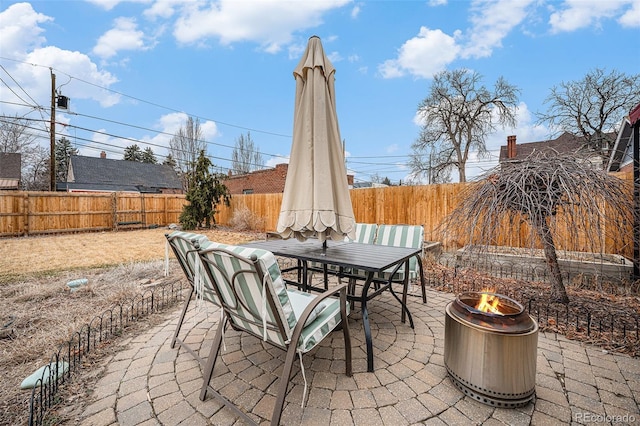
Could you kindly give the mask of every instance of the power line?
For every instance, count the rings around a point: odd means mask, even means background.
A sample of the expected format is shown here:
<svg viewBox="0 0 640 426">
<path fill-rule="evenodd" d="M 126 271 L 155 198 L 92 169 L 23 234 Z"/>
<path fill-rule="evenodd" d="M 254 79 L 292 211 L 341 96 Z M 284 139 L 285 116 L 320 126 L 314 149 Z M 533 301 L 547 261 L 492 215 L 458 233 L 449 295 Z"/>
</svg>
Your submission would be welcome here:
<svg viewBox="0 0 640 426">
<path fill-rule="evenodd" d="M 16 62 L 38 67 L 41 67 L 53 70 L 70 78 L 97 88 L 143 103 L 159 108 L 174 112 L 183 113 L 207 121 L 212 121 L 218 124 L 249 131 L 279 137 L 290 138 L 293 136 L 274 132 L 262 130 L 234 124 L 210 118 L 203 117 L 196 115 L 187 113 L 187 112 L 161 105 L 157 103 L 139 98 L 105 87 L 99 85 L 71 75 L 61 70 L 51 67 L 0 56 L 0 59 Z"/>
</svg>

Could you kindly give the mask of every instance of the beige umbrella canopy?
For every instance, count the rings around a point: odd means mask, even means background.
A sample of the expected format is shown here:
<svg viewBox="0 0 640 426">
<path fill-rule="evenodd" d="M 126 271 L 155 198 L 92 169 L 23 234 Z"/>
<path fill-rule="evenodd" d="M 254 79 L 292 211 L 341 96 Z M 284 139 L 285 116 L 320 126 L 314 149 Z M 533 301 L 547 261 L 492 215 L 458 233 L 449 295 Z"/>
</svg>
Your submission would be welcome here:
<svg viewBox="0 0 640 426">
<path fill-rule="evenodd" d="M 319 38 L 313 35 L 309 40 L 305 53 L 293 73 L 296 80 L 296 90 L 292 147 L 277 230 L 283 238 L 295 237 L 301 241 L 315 235 L 322 243 L 327 239 L 342 239 L 346 236 L 355 239 L 355 221 L 348 186 L 342 146 L 336 111 L 334 83 L 335 69 L 326 56 Z"/>
</svg>

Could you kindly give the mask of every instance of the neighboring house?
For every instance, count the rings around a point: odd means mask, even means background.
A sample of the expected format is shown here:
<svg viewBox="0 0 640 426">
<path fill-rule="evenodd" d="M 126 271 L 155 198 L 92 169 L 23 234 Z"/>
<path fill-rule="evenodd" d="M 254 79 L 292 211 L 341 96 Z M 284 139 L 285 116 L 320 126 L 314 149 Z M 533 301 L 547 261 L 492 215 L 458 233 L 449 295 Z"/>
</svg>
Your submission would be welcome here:
<svg viewBox="0 0 640 426">
<path fill-rule="evenodd" d="M 21 176 L 21 153 L 0 153 L 0 190 L 18 190 L 20 186 Z"/>
<path fill-rule="evenodd" d="M 57 182 L 57 191 L 78 192 L 124 192 L 147 193 L 168 193 L 179 194 L 183 193 L 182 183 L 176 173 L 170 166 L 159 164 L 151 164 L 132 161 L 107 159 L 104 150 L 99 158 L 82 156 L 70 156 L 69 167 L 67 178 L 67 182 Z"/>
<path fill-rule="evenodd" d="M 388 185 L 380 183 L 370 182 L 357 182 L 353 184 L 353 189 L 374 188 L 381 188 L 388 187 Z"/>
<path fill-rule="evenodd" d="M 633 128 L 628 118 L 624 118 L 623 122 L 614 145 L 607 167 L 607 172 L 624 172 L 633 170 Z"/>
<path fill-rule="evenodd" d="M 584 137 L 576 136 L 566 132 L 557 138 L 543 141 L 523 143 L 519 144 L 516 143 L 516 136 L 507 136 L 507 146 L 501 146 L 499 160 L 501 166 L 510 162 L 515 162 L 522 161 L 535 152 L 555 152 L 559 154 L 580 154 L 587 155 L 589 160 L 594 166 L 602 168 L 604 161 L 602 155 L 587 148 L 586 142 Z"/>
<path fill-rule="evenodd" d="M 224 184 L 228 189 L 230 194 L 248 194 L 271 193 L 283 193 L 288 169 L 288 164 L 284 163 L 277 165 L 273 168 L 262 170 L 240 175 L 232 175 L 231 170 Z M 346 175 L 350 188 L 353 184 L 353 175 Z"/>
</svg>

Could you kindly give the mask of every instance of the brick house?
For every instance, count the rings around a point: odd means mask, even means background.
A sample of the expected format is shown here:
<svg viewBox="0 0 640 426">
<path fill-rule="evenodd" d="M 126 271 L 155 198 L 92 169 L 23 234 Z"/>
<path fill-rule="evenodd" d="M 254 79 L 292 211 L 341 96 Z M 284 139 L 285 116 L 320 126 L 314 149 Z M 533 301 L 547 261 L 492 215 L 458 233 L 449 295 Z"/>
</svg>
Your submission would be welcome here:
<svg viewBox="0 0 640 426">
<path fill-rule="evenodd" d="M 227 180 L 224 182 L 230 194 L 248 194 L 271 193 L 283 193 L 289 164 L 283 163 L 277 165 L 273 168 L 256 171 L 247 174 L 239 175 L 232 175 L 230 170 Z M 347 175 L 348 184 L 350 188 L 353 187 L 353 183 L 354 179 L 353 175 Z"/>
</svg>

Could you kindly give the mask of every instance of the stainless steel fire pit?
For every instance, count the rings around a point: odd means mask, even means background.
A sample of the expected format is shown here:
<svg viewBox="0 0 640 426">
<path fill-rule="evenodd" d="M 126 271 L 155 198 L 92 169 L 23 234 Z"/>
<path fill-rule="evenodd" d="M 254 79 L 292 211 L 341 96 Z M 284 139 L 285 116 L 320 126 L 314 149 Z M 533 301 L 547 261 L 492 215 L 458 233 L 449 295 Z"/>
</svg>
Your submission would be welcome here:
<svg viewBox="0 0 640 426">
<path fill-rule="evenodd" d="M 444 361 L 447 369 L 456 386 L 467 395 L 483 403 L 497 407 L 512 408 L 524 406 L 535 397 L 535 390 L 538 325 L 524 310 L 522 305 L 506 296 L 485 292 L 468 292 L 460 295 L 446 306 Z M 477 308 L 483 298 L 493 299 L 492 312 L 485 312 Z"/>
</svg>

